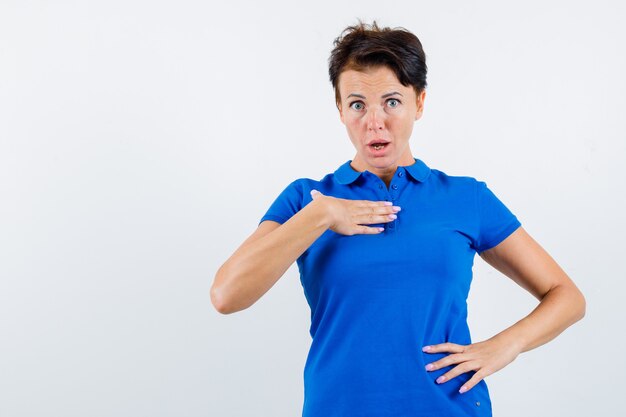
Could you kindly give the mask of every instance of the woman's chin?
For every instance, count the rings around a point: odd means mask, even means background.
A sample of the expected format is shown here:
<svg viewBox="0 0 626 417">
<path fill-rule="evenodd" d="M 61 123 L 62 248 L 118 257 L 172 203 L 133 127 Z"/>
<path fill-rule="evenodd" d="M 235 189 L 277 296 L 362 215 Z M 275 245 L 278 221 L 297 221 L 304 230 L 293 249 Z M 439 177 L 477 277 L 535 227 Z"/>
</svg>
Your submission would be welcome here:
<svg viewBox="0 0 626 417">
<path fill-rule="evenodd" d="M 395 160 L 389 155 L 383 155 L 385 156 L 368 157 L 363 160 L 367 163 L 366 164 L 374 168 L 382 170 L 388 168 L 394 164 Z"/>
</svg>

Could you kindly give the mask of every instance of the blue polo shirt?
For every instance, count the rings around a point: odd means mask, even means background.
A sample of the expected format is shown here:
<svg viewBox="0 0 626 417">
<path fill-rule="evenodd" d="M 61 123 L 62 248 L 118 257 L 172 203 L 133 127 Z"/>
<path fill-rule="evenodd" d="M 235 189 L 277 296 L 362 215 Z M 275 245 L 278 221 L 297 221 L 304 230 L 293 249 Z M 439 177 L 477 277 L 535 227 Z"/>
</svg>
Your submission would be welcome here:
<svg viewBox="0 0 626 417">
<path fill-rule="evenodd" d="M 475 372 L 470 371 L 441 384 L 436 383 L 435 379 L 457 365 L 448 366 L 436 371 L 426 371 L 424 366 L 452 353 L 425 353 L 422 346 L 447 342 L 472 344 L 467 322 L 467 302 L 475 254 L 496 246 L 522 224 L 483 182 L 467 176 L 452 176 L 428 167 L 422 160 L 415 158 L 415 164 L 398 167 L 388 188 L 378 176 L 368 171 L 358 172 L 350 166 L 351 159 L 320 180 L 300 178 L 290 183 L 273 202 L 261 220 L 272 220 L 282 224 L 311 201 L 310 190 L 315 189 L 326 195 L 347 199 L 388 200 L 402 208 L 393 222 L 373 225 L 385 227 L 385 231 L 374 235 L 360 234 L 349 236 L 326 230 L 297 260 L 301 283 L 311 311 L 310 333 L 312 341 L 304 369 L 304 396 L 303 417 L 410 417 L 492 416 L 492 407 L 485 379 L 464 394 L 457 391 Z"/>
</svg>

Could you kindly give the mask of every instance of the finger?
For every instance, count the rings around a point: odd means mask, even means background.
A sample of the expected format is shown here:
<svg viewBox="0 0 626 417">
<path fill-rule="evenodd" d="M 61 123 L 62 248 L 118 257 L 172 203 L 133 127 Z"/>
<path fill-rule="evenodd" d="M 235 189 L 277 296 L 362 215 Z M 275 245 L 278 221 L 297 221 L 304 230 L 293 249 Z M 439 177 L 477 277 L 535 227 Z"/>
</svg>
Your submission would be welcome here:
<svg viewBox="0 0 626 417">
<path fill-rule="evenodd" d="M 460 354 L 451 354 L 434 362 L 428 364 L 424 367 L 428 371 L 432 371 L 436 370 L 452 365 L 464 362 L 466 359 L 466 357 Z"/>
<path fill-rule="evenodd" d="M 464 353 L 466 346 L 448 342 L 445 343 L 425 346 L 421 349 L 427 353 L 449 352 L 458 353 Z"/>
<path fill-rule="evenodd" d="M 398 206 L 383 205 L 376 203 L 374 204 L 368 204 L 365 206 L 358 209 L 354 215 L 355 222 L 359 224 L 372 224 L 384 222 L 389 222 L 394 220 L 398 217 L 396 213 L 401 210 L 395 208 Z"/>
<path fill-rule="evenodd" d="M 436 381 L 439 384 L 444 383 L 462 374 L 473 370 L 472 365 L 468 362 L 463 362 L 437 378 Z"/>
<path fill-rule="evenodd" d="M 375 207 L 386 207 L 393 206 L 393 202 L 389 201 L 382 201 L 362 200 L 357 200 L 357 203 L 358 201 L 360 207 L 368 207 L 366 208 Z"/>
<path fill-rule="evenodd" d="M 398 216 L 392 213 L 388 214 L 385 213 L 381 214 L 369 213 L 364 214 L 358 214 L 353 217 L 355 223 L 360 224 L 374 224 L 379 223 L 390 222 L 396 219 Z"/>
<path fill-rule="evenodd" d="M 483 374 L 478 371 L 459 389 L 459 393 L 461 393 L 461 394 L 470 390 L 484 378 Z"/>
<path fill-rule="evenodd" d="M 310 193 L 311 195 L 314 200 L 315 198 L 323 195 L 322 193 L 317 190 L 314 189 L 313 191 L 312 189 Z"/>
<path fill-rule="evenodd" d="M 390 201 L 389 204 L 384 204 L 387 202 L 380 202 L 378 203 L 370 203 L 359 207 L 359 213 L 364 214 L 370 214 L 368 213 L 377 214 L 396 214 L 401 210 L 401 206 L 395 206 Z"/>
<path fill-rule="evenodd" d="M 384 227 L 374 227 L 364 226 L 358 225 L 355 233 L 362 234 L 378 234 L 384 231 Z"/>
</svg>

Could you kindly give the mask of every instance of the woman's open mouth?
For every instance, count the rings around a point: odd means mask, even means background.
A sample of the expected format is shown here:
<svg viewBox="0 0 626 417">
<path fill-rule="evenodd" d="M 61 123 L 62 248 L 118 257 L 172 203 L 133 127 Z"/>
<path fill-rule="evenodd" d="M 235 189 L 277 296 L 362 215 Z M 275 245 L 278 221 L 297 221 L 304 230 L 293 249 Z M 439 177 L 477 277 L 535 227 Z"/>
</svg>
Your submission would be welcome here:
<svg viewBox="0 0 626 417">
<path fill-rule="evenodd" d="M 385 153 L 386 148 L 389 146 L 389 142 L 376 142 L 369 145 L 367 146 L 374 155 L 379 155 Z"/>
</svg>

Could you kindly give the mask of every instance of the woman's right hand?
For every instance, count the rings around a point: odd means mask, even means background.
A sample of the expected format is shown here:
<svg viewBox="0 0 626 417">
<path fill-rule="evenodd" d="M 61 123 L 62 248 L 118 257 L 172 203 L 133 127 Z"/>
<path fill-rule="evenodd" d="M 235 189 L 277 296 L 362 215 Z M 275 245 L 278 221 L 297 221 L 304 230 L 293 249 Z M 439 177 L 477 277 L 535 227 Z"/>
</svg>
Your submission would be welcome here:
<svg viewBox="0 0 626 417">
<path fill-rule="evenodd" d="M 320 192 L 312 189 L 311 194 L 313 200 L 322 200 L 326 207 L 330 220 L 330 224 L 329 228 L 335 232 L 345 235 L 364 234 L 377 234 L 385 230 L 384 228 L 365 226 L 368 224 L 377 224 L 390 222 L 395 220 L 396 213 L 401 210 L 399 206 L 392 206 L 393 203 L 385 201 L 357 200 L 343 199 L 324 195 Z"/>
</svg>

